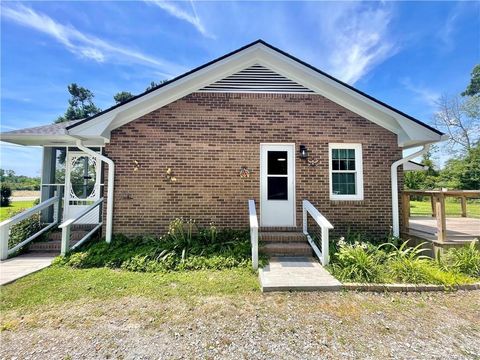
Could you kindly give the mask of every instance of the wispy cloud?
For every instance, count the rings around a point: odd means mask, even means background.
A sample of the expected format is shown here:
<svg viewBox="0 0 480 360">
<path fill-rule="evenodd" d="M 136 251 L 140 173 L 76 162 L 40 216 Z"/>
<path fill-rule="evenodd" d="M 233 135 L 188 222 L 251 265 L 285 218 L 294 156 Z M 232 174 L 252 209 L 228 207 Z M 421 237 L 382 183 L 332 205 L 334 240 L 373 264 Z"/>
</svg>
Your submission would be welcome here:
<svg viewBox="0 0 480 360">
<path fill-rule="evenodd" d="M 93 60 L 100 63 L 108 61 L 140 64 L 154 68 L 170 77 L 184 71 L 184 68 L 164 60 L 150 56 L 138 51 L 111 43 L 97 37 L 82 32 L 72 26 L 59 23 L 50 17 L 31 8 L 20 4 L 10 6 L 2 5 L 2 16 L 7 19 L 23 26 L 28 27 L 48 35 L 52 37 L 62 44 L 70 52 L 78 56 Z"/>
<path fill-rule="evenodd" d="M 447 18 L 443 27 L 439 29 L 437 35 L 441 42 L 442 50 L 447 52 L 453 50 L 455 45 L 454 38 L 455 33 L 456 29 L 456 24 L 458 19 L 460 15 L 460 11 L 459 7 L 455 7 L 449 14 Z"/>
<path fill-rule="evenodd" d="M 436 108 L 440 99 L 441 95 L 440 93 L 436 91 L 422 85 L 414 84 L 410 78 L 404 78 L 399 81 L 405 88 L 418 96 L 421 101 L 427 105 L 432 108 Z"/>
<path fill-rule="evenodd" d="M 326 56 L 328 56 L 330 68 L 334 75 L 346 82 L 352 84 L 356 82 L 366 74 L 374 67 L 396 53 L 398 49 L 395 43 L 388 34 L 388 27 L 392 17 L 392 12 L 383 7 L 369 8 L 357 3 L 349 3 L 345 8 L 336 7 L 330 12 L 323 12 L 323 16 L 318 20 L 323 22 L 321 26 L 322 32 L 320 36 L 330 39 Z"/>
<path fill-rule="evenodd" d="M 211 38 L 215 38 L 215 36 L 209 33 L 206 29 L 197 13 L 195 6 L 193 1 L 184 2 L 183 4 L 189 4 L 191 8 L 191 11 L 188 11 L 177 5 L 180 3 L 175 3 L 165 0 L 146 0 L 147 4 L 148 3 L 154 4 L 171 15 L 179 19 L 187 22 L 194 26 L 203 36 Z"/>
</svg>

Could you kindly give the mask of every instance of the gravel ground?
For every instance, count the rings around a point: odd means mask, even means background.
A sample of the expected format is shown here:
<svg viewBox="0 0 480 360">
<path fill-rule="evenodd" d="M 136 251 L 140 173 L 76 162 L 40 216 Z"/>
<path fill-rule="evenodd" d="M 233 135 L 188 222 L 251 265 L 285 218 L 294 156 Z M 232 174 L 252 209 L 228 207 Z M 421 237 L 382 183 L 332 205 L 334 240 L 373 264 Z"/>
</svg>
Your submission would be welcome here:
<svg viewBox="0 0 480 360">
<path fill-rule="evenodd" d="M 2 325 L 0 358 L 5 359 L 197 359 L 355 359 L 480 359 L 480 291 L 459 291 L 452 293 L 406 294 L 331 293 L 253 294 L 234 296 L 184 298 L 168 297 L 162 302 L 143 297 L 131 297 L 100 302 L 94 300 L 26 310 L 9 311 L 2 313 Z"/>
</svg>

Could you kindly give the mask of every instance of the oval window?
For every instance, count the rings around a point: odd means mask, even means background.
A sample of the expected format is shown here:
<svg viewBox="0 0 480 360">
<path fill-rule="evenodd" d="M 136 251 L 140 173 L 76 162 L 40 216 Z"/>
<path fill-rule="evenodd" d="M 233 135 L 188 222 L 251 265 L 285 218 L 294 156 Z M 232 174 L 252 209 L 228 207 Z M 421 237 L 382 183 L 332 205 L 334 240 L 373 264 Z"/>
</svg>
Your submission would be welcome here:
<svg viewBox="0 0 480 360">
<path fill-rule="evenodd" d="M 96 181 L 96 171 L 95 160 L 87 156 L 83 156 L 76 159 L 73 165 L 71 170 L 70 179 L 72 190 L 76 197 L 80 199 L 85 199 L 89 197 L 94 190 Z"/>
</svg>

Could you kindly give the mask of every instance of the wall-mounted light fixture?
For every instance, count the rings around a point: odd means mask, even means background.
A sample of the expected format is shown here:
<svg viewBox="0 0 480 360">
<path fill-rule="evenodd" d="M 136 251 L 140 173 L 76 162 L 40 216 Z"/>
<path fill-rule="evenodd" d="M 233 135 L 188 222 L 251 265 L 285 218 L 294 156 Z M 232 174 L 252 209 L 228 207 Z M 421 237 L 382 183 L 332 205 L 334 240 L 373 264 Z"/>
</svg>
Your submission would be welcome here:
<svg viewBox="0 0 480 360">
<path fill-rule="evenodd" d="M 308 151 L 305 145 L 300 145 L 300 158 L 303 159 L 307 159 L 308 157 Z"/>
</svg>

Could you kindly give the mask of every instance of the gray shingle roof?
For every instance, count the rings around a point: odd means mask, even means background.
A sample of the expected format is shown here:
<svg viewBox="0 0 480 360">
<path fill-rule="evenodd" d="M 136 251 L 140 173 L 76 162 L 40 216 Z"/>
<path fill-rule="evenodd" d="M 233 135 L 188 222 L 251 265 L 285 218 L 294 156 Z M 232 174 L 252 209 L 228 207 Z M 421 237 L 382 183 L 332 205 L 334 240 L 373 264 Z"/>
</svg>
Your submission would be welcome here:
<svg viewBox="0 0 480 360">
<path fill-rule="evenodd" d="M 74 124 L 82 120 L 71 120 L 73 121 L 68 121 L 60 123 L 53 124 L 41 126 L 22 129 L 5 132 L 1 133 L 1 135 L 17 135 L 48 136 L 63 135 L 67 134 L 66 127 Z"/>
</svg>

